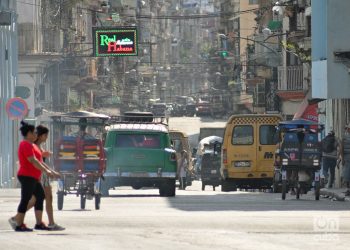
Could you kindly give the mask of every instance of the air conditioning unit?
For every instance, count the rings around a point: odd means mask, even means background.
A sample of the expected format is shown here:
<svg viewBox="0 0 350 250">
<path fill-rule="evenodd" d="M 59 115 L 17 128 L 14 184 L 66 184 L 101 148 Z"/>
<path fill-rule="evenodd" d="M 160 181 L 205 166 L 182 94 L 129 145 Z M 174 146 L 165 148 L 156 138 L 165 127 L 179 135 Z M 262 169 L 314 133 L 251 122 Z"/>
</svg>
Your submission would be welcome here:
<svg viewBox="0 0 350 250">
<path fill-rule="evenodd" d="M 12 24 L 11 12 L 1 11 L 0 12 L 0 26 L 7 26 Z"/>
</svg>

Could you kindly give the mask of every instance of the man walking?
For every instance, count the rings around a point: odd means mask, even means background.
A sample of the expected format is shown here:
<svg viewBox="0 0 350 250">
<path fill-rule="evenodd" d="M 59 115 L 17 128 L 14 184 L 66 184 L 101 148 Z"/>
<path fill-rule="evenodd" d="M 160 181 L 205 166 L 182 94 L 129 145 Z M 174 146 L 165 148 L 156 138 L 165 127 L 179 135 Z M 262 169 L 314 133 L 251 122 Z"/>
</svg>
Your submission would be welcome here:
<svg viewBox="0 0 350 250">
<path fill-rule="evenodd" d="M 328 188 L 332 188 L 334 183 L 335 177 L 335 170 L 337 162 L 338 155 L 339 149 L 338 151 L 339 144 L 337 138 L 335 137 L 335 133 L 332 129 L 328 134 L 322 141 L 322 162 L 323 174 L 326 178 L 326 182 L 328 182 Z"/>
</svg>

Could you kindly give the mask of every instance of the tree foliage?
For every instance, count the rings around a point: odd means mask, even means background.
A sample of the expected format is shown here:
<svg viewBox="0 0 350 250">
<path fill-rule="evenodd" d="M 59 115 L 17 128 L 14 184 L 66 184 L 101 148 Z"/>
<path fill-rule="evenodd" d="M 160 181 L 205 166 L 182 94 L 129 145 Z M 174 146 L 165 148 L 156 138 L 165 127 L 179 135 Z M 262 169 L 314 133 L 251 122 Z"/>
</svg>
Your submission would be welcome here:
<svg viewBox="0 0 350 250">
<path fill-rule="evenodd" d="M 311 50 L 305 50 L 302 48 L 300 48 L 298 44 L 293 42 L 288 41 L 286 42 L 282 42 L 282 47 L 288 52 L 293 54 L 299 58 L 301 62 L 306 63 L 311 63 Z"/>
</svg>

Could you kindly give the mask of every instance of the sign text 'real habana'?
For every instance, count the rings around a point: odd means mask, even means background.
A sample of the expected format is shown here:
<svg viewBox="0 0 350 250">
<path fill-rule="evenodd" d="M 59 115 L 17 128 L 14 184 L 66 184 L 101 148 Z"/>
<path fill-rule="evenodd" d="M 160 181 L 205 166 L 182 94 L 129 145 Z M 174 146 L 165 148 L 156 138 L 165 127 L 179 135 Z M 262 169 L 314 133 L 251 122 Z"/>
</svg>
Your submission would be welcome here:
<svg viewBox="0 0 350 250">
<path fill-rule="evenodd" d="M 137 31 L 136 27 L 125 27 L 103 28 L 97 28 L 97 27 L 93 29 L 94 39 L 94 56 L 137 56 Z"/>
</svg>

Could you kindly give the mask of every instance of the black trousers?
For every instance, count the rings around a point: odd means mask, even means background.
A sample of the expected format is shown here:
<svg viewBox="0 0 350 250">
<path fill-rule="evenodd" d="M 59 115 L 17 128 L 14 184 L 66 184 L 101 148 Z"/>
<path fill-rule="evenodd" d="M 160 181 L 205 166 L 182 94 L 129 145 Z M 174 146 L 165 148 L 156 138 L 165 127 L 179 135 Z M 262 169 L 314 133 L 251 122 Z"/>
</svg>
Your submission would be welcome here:
<svg viewBox="0 0 350 250">
<path fill-rule="evenodd" d="M 338 159 L 334 158 L 323 157 L 323 174 L 328 180 L 328 175 L 329 177 L 328 187 L 330 188 L 333 186 L 335 178 L 335 171 L 337 160 Z M 328 174 L 329 171 L 330 175 L 330 177 Z"/>
<path fill-rule="evenodd" d="M 34 195 L 36 199 L 35 208 L 35 210 L 43 211 L 43 205 L 45 197 L 44 189 L 39 181 L 32 177 L 24 176 L 18 176 L 18 179 L 21 184 L 21 198 L 19 206 L 17 211 L 20 213 L 26 213 L 28 204 L 32 196 Z"/>
</svg>

